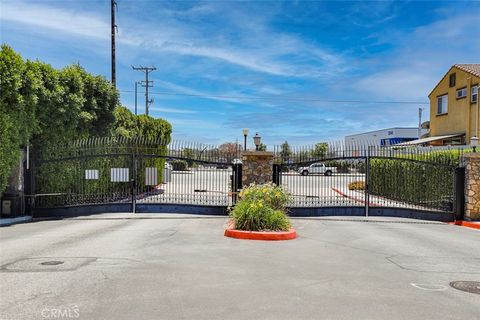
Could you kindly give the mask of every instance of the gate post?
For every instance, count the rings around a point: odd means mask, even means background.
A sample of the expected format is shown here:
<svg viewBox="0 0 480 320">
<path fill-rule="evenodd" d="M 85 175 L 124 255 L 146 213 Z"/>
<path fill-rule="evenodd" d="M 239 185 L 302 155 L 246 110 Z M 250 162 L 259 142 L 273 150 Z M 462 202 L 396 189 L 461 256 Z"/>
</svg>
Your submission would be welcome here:
<svg viewBox="0 0 480 320">
<path fill-rule="evenodd" d="M 24 164 L 24 168 L 25 172 L 24 179 L 25 202 L 25 211 L 27 215 L 33 216 L 34 200 L 34 196 L 35 192 L 34 187 L 34 167 L 33 160 L 29 154 Z"/>
<path fill-rule="evenodd" d="M 454 208 L 453 208 L 455 216 L 455 220 L 463 220 L 465 216 L 465 167 L 459 167 L 455 169 L 455 175 L 454 179 L 455 183 L 454 198 Z"/>
<path fill-rule="evenodd" d="M 242 188 L 242 164 L 233 164 L 232 190 L 232 199 L 234 204 L 235 204 L 238 198 L 238 193 Z"/>
<path fill-rule="evenodd" d="M 274 184 L 278 186 L 281 184 L 281 165 L 279 164 L 273 164 L 273 175 L 272 179 Z"/>
<path fill-rule="evenodd" d="M 364 186 L 365 194 L 365 216 L 367 217 L 369 216 L 370 202 L 370 169 L 371 171 L 370 164 L 370 146 L 368 146 L 367 153 L 365 160 L 365 188 Z"/>
<path fill-rule="evenodd" d="M 131 201 L 132 213 L 136 213 L 136 202 L 137 194 L 136 196 L 137 182 L 137 167 L 136 163 L 137 161 L 135 155 L 135 151 L 133 151 L 131 157 L 131 162 L 132 170 L 130 182 L 131 184 Z"/>
<path fill-rule="evenodd" d="M 273 152 L 261 151 L 247 151 L 242 154 L 243 171 L 242 169 L 242 183 L 245 187 L 252 183 L 258 184 L 262 184 L 272 182 L 273 174 Z"/>
<path fill-rule="evenodd" d="M 465 155 L 466 164 L 465 179 L 465 220 L 480 220 L 480 153 L 471 153 Z"/>
</svg>

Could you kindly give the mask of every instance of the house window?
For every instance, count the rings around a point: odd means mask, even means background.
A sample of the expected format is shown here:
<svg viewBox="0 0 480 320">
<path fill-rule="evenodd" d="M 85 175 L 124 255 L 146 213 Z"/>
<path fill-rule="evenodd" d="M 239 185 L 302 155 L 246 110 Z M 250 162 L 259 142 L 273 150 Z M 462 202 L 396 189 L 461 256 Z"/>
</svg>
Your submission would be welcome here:
<svg viewBox="0 0 480 320">
<path fill-rule="evenodd" d="M 478 98 L 478 90 L 479 86 L 477 85 L 471 88 L 472 93 L 471 94 L 471 102 L 477 102 Z"/>
<path fill-rule="evenodd" d="M 456 98 L 458 99 L 465 98 L 467 95 L 467 88 L 461 88 L 456 91 Z"/>
<path fill-rule="evenodd" d="M 448 95 L 444 95 L 437 97 L 437 114 L 446 114 L 448 111 Z"/>
<path fill-rule="evenodd" d="M 454 87 L 456 84 L 456 75 L 457 74 L 453 73 L 451 75 L 450 73 L 449 80 L 449 85 L 450 87 Z"/>
</svg>

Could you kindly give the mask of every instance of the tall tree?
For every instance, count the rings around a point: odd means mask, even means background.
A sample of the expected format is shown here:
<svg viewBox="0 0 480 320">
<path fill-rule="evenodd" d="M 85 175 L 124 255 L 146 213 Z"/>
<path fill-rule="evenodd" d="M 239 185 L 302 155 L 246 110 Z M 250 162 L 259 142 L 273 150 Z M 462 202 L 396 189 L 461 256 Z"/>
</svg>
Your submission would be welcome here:
<svg viewBox="0 0 480 320">
<path fill-rule="evenodd" d="M 258 145 L 258 150 L 261 151 L 267 151 L 267 147 L 264 143 L 260 143 L 259 147 Z"/>
<path fill-rule="evenodd" d="M 232 160 L 239 156 L 239 153 L 242 148 L 241 144 L 240 144 L 233 142 L 222 143 L 218 148 L 220 153 L 220 156 L 224 158 L 229 162 L 234 161 Z"/>
<path fill-rule="evenodd" d="M 290 146 L 286 140 L 281 146 L 280 155 L 282 162 L 288 162 L 292 154 L 292 152 Z"/>
<path fill-rule="evenodd" d="M 320 159 L 325 158 L 326 155 L 328 150 L 328 143 L 323 142 L 321 143 L 316 143 L 312 151 L 311 152 L 311 157 L 316 159 Z"/>
</svg>

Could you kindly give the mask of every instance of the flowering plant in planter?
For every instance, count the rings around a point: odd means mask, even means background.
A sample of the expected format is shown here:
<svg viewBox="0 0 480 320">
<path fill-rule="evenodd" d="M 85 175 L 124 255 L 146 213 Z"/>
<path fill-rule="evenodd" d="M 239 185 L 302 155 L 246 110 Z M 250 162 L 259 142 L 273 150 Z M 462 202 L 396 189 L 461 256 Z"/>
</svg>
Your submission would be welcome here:
<svg viewBox="0 0 480 320">
<path fill-rule="evenodd" d="M 286 212 L 285 205 L 290 201 L 290 195 L 281 187 L 271 184 L 258 185 L 252 184 L 241 191 L 239 195 L 239 200 L 229 214 L 234 224 L 235 230 L 260 231 L 287 231 L 291 228 L 291 224 Z"/>
</svg>

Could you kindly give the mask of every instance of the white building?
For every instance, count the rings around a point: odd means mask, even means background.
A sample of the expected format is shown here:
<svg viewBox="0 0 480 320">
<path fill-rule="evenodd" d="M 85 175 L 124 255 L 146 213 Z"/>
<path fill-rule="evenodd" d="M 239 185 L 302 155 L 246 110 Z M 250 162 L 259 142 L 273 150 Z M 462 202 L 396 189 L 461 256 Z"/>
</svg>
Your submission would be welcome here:
<svg viewBox="0 0 480 320">
<path fill-rule="evenodd" d="M 417 127 L 396 127 L 392 128 L 384 129 L 362 133 L 345 136 L 345 145 L 347 149 L 353 149 L 356 147 L 364 145 L 377 146 L 389 146 L 404 142 L 415 140 L 419 138 L 418 134 L 419 134 Z M 422 135 L 426 134 L 429 131 L 426 129 L 422 129 L 421 134 Z"/>
</svg>

